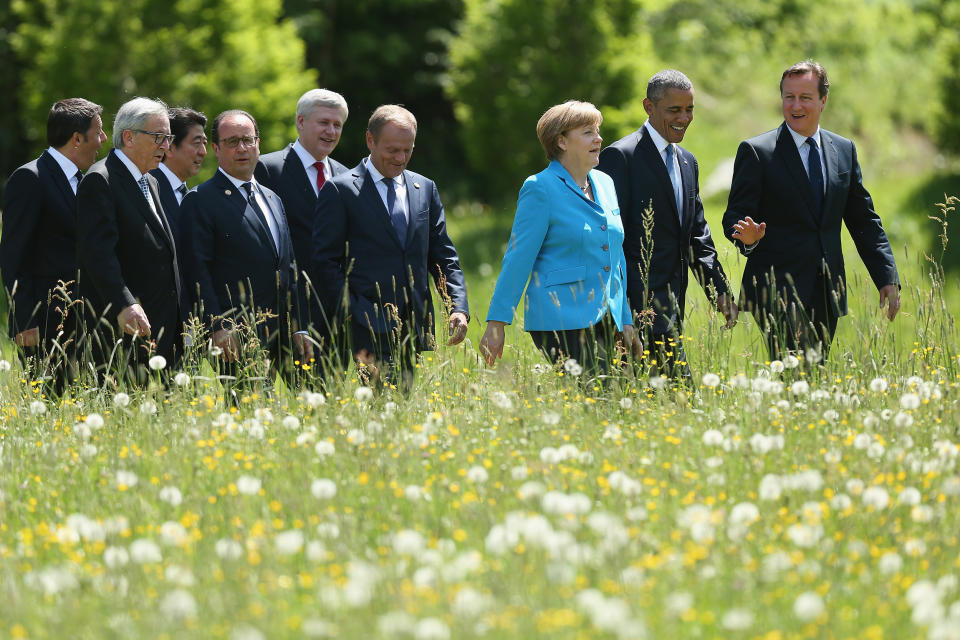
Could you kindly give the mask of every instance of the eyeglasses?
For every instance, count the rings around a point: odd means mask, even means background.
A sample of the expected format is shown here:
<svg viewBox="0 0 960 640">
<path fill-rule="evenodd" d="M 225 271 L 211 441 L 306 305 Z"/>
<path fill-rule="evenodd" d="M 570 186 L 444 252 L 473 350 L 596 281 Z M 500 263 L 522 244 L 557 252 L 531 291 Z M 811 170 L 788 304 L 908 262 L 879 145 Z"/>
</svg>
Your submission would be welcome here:
<svg viewBox="0 0 960 640">
<path fill-rule="evenodd" d="M 153 136 L 156 145 L 161 145 L 165 142 L 172 144 L 175 138 L 174 134 L 168 134 L 161 132 L 153 132 L 140 129 L 131 129 L 131 131 L 147 135 Z"/>
<path fill-rule="evenodd" d="M 221 140 L 219 144 L 232 149 L 238 148 L 241 144 L 246 147 L 252 147 L 257 143 L 260 138 L 257 136 L 245 136 L 241 137 L 233 137 Z"/>
</svg>

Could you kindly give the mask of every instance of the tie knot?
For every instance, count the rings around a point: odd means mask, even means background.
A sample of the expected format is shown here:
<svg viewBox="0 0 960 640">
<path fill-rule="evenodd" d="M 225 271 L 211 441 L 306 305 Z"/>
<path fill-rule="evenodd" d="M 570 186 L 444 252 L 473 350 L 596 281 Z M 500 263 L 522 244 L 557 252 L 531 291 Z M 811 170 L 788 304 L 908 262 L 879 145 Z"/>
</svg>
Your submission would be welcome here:
<svg viewBox="0 0 960 640">
<path fill-rule="evenodd" d="M 817 149 L 818 145 L 816 139 L 812 137 L 808 137 L 805 142 L 810 145 L 813 149 Z"/>
<path fill-rule="evenodd" d="M 395 181 L 393 178 L 385 177 L 381 179 L 383 183 L 389 187 L 387 188 L 394 189 L 395 187 Z"/>
<path fill-rule="evenodd" d="M 75 175 L 74 176 L 78 182 L 82 179 L 83 175 L 83 172 L 79 170 L 75 173 Z"/>
<path fill-rule="evenodd" d="M 666 153 L 668 158 L 672 158 L 673 157 L 675 153 L 674 146 L 672 143 L 668 143 L 667 147 L 666 148 Z"/>
<path fill-rule="evenodd" d="M 316 161 L 318 162 L 314 162 L 312 166 L 318 170 L 318 172 L 323 172 L 324 170 L 324 163 L 321 161 Z"/>
<path fill-rule="evenodd" d="M 177 191 L 182 195 L 186 195 L 187 191 L 188 191 L 186 183 L 182 183 L 177 187 Z"/>
<path fill-rule="evenodd" d="M 241 185 L 244 190 L 245 190 L 248 197 L 252 195 L 252 183 L 250 182 L 245 182 Z"/>
</svg>

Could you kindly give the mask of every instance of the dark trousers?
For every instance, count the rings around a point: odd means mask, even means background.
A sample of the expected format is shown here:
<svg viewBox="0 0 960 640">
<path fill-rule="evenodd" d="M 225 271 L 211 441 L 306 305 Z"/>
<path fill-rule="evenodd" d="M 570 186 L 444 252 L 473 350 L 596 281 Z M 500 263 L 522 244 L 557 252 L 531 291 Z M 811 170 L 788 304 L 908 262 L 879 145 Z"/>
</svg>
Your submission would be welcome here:
<svg viewBox="0 0 960 640">
<path fill-rule="evenodd" d="M 567 330 L 537 331 L 529 331 L 530 335 L 536 347 L 552 362 L 563 363 L 569 359 L 575 360 L 587 375 L 605 374 L 609 371 L 611 362 L 617 356 L 616 341 L 618 331 L 612 318 L 607 314 L 597 323 L 587 328 Z"/>
<path fill-rule="evenodd" d="M 764 334 L 767 349 L 771 359 L 781 359 L 786 353 L 813 350 L 819 352 L 822 360 L 826 360 L 837 327 L 838 319 L 833 310 L 832 290 L 827 279 L 818 275 L 813 297 L 808 308 L 794 299 L 777 305 L 773 310 L 755 309 L 754 316 Z"/>
<path fill-rule="evenodd" d="M 359 368 L 361 377 L 372 383 L 374 378 L 378 378 L 378 382 L 386 386 L 395 384 L 408 388 L 412 384 L 418 351 L 415 336 L 406 329 L 406 324 L 399 332 L 385 334 L 375 333 L 365 326 L 351 319 L 350 324 L 349 353 L 351 358 L 363 349 L 373 358 L 376 373 L 371 376 L 365 376 L 363 367 Z"/>
</svg>

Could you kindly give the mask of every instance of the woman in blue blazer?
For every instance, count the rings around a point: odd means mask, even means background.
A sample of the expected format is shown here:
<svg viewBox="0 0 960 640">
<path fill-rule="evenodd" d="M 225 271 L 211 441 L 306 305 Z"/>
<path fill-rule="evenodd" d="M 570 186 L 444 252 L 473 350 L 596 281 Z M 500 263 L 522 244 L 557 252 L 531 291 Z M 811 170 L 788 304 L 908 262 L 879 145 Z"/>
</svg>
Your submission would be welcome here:
<svg viewBox="0 0 960 640">
<path fill-rule="evenodd" d="M 526 179 L 520 191 L 512 232 L 487 316 L 488 325 L 479 345 L 489 366 L 502 356 L 505 324 L 511 324 L 521 296 L 526 288 L 524 325 L 537 347 L 553 360 L 572 358 L 586 369 L 606 368 L 607 352 L 617 339 L 633 348 L 638 345 L 626 293 L 626 266 L 622 245 L 624 237 L 614 184 L 609 176 L 592 168 L 599 163 L 601 113 L 589 102 L 570 101 L 550 108 L 538 121 L 537 134 L 550 162 L 546 169 Z"/>
</svg>

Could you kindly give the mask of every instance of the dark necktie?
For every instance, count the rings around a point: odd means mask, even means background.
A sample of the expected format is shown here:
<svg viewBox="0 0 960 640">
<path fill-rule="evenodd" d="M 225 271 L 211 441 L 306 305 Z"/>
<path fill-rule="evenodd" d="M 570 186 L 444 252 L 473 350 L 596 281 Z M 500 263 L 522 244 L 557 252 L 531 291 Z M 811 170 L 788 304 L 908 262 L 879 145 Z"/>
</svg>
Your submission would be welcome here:
<svg viewBox="0 0 960 640">
<path fill-rule="evenodd" d="M 821 160 L 817 144 L 814 138 L 807 138 L 806 142 L 809 146 L 808 167 L 808 175 L 810 180 L 815 210 L 818 213 L 822 212 L 822 208 L 824 196 L 824 186 Z"/>
<path fill-rule="evenodd" d="M 141 191 L 145 198 L 150 209 L 153 210 L 153 204 L 149 189 L 148 182 L 145 174 L 141 176 L 138 182 Z"/>
<path fill-rule="evenodd" d="M 241 184 L 247 195 L 247 202 L 256 214 L 267 233 L 273 240 L 275 250 L 279 249 L 277 239 L 273 234 L 273 232 L 267 221 L 266 215 L 258 203 L 253 190 L 251 182 L 245 182 Z"/>
<path fill-rule="evenodd" d="M 82 171 L 78 170 L 75 174 L 74 176 L 76 180 L 76 187 L 75 187 L 71 184 L 73 188 L 74 194 L 76 194 L 79 184 L 82 179 L 83 175 Z"/>
<path fill-rule="evenodd" d="M 188 191 L 187 185 L 185 183 L 181 183 L 176 189 L 179 194 L 180 192 L 181 200 L 182 201 L 183 196 L 184 198 Z"/>
<path fill-rule="evenodd" d="M 385 177 L 381 180 L 387 185 L 387 206 L 391 221 L 400 241 L 401 245 L 405 245 L 407 227 L 407 223 L 401 203 L 398 200 L 396 192 L 396 183 L 394 179 Z"/>
<path fill-rule="evenodd" d="M 683 218 L 683 209 L 681 181 L 675 166 L 675 144 L 668 143 L 666 151 L 666 167 L 673 187 L 675 200 L 679 217 L 681 222 Z"/>
<path fill-rule="evenodd" d="M 317 180 L 316 182 L 318 195 L 326 181 L 325 176 L 324 163 L 321 161 L 317 161 L 313 165 L 317 170 Z"/>
</svg>

